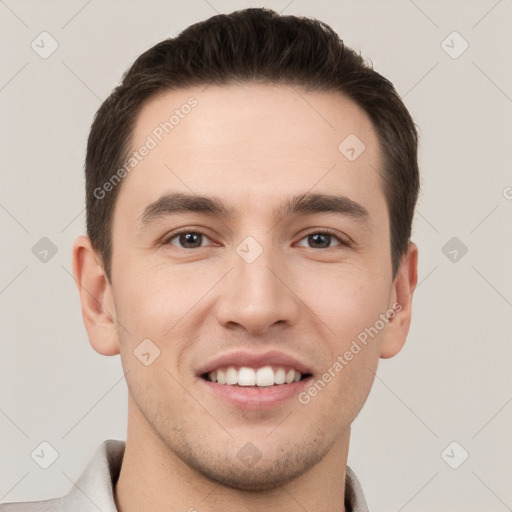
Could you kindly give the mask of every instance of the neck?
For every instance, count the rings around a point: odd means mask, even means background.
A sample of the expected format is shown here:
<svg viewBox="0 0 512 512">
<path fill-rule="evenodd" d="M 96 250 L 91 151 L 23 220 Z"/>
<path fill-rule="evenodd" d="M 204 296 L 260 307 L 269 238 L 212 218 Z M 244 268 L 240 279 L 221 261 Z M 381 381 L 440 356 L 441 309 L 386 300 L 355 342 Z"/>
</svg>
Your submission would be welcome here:
<svg viewBox="0 0 512 512">
<path fill-rule="evenodd" d="M 321 510 L 325 512 L 344 512 L 346 466 L 350 429 L 345 432 L 321 461 L 297 478 L 277 488 L 263 491 L 248 491 L 231 488 L 207 478 L 181 460 L 172 449 L 163 442 L 150 427 L 130 399 L 129 403 L 128 428 L 125 451 L 119 477 L 114 489 L 114 499 L 119 512 L 134 512 L 145 509 L 154 512 L 172 512 L 177 511 L 200 512 L 211 512 L 221 510 L 228 512 L 242 511 L 265 512 L 270 509 L 277 509 L 283 512 L 301 510 Z"/>
</svg>

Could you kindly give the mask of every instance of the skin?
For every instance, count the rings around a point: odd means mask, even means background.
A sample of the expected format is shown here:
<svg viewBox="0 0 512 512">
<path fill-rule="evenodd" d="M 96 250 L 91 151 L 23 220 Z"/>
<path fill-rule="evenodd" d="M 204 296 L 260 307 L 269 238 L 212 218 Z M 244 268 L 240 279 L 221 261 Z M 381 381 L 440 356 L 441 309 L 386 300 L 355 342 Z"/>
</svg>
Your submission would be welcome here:
<svg viewBox="0 0 512 512">
<path fill-rule="evenodd" d="M 192 95 L 199 103 L 123 180 L 113 216 L 112 283 L 106 279 L 99 255 L 94 252 L 87 236 L 78 237 L 73 248 L 73 267 L 80 294 L 83 317 L 92 347 L 103 356 L 120 354 L 130 397 L 125 458 L 114 494 L 120 512 L 185 510 L 215 511 L 320 510 L 338 512 L 342 506 L 351 424 L 367 399 L 379 360 L 397 355 L 405 343 L 411 319 L 411 301 L 417 281 L 417 247 L 411 242 L 394 280 L 391 271 L 389 218 L 381 180 L 382 152 L 370 119 L 353 103 L 339 94 L 301 91 L 282 85 L 249 84 L 186 89 L 163 93 L 149 100 L 139 115 L 134 132 L 133 148 L 140 147 L 155 128 Z M 195 371 L 216 356 L 238 348 L 259 353 L 271 348 L 290 354 L 308 364 L 317 379 L 348 349 L 358 334 L 374 324 L 396 302 L 402 309 L 306 406 L 294 398 L 270 410 L 243 411 L 205 390 Z M 139 230 L 139 218 L 145 207 L 166 191 L 216 196 L 235 210 L 232 218 L 222 219 L 195 212 L 166 216 Z M 367 221 L 325 213 L 276 219 L 271 214 L 287 197 L 306 192 L 343 195 L 362 205 L 369 213 Z M 351 162 L 337 149 L 340 142 L 353 132 L 367 147 L 357 159 Z M 147 337 L 161 350 L 160 356 L 146 367 L 134 355 L 134 349 Z M 250 235 L 264 248 L 262 254 L 250 264 L 240 257 L 235 248 Z M 250 441 L 261 451 L 262 459 L 249 469 L 236 455 Z M 193 248 L 184 248 L 182 239 L 170 236 L 182 228 L 206 234 Z M 334 236 L 320 247 L 307 237 L 325 228 L 332 229 L 341 240 L 352 239 L 352 246 L 341 244 Z"/>
</svg>

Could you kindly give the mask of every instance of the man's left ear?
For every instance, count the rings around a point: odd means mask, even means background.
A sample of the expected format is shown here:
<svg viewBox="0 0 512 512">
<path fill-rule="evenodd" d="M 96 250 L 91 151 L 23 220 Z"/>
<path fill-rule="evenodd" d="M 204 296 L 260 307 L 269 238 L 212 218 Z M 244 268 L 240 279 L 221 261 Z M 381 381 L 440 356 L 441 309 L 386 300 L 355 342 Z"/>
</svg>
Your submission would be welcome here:
<svg viewBox="0 0 512 512">
<path fill-rule="evenodd" d="M 417 247 L 414 243 L 410 242 L 406 253 L 403 258 L 394 281 L 391 297 L 390 310 L 394 311 L 395 313 L 386 326 L 382 334 L 380 342 L 380 358 L 389 358 L 395 356 L 404 346 L 410 326 L 413 294 L 417 284 L 417 273 L 418 251 Z"/>
</svg>

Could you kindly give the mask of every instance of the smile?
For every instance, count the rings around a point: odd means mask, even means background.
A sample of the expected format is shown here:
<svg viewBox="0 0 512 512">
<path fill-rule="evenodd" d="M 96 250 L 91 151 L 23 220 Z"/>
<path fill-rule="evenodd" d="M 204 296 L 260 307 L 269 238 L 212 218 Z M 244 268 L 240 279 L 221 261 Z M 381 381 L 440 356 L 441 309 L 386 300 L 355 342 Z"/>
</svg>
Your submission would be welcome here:
<svg viewBox="0 0 512 512">
<path fill-rule="evenodd" d="M 284 385 L 299 381 L 309 376 L 309 374 L 303 374 L 298 370 L 293 368 L 282 366 L 274 366 L 268 365 L 258 368 L 243 366 L 237 367 L 232 365 L 225 367 L 220 367 L 213 371 L 203 374 L 202 377 L 211 382 L 231 386 L 254 387 L 267 387 Z"/>
<path fill-rule="evenodd" d="M 206 393 L 213 398 L 238 409 L 258 411 L 280 407 L 288 403 L 309 385 L 313 378 L 313 370 L 309 365 L 293 355 L 276 350 L 269 350 L 262 352 L 258 352 L 243 350 L 237 350 L 218 355 L 197 369 L 198 383 Z"/>
</svg>

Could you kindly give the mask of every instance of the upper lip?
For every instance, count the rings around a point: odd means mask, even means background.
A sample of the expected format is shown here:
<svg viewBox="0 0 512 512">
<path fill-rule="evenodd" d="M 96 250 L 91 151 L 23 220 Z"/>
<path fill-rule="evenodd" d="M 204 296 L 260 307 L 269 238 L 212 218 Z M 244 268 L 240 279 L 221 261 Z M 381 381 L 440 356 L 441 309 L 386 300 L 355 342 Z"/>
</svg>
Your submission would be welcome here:
<svg viewBox="0 0 512 512">
<path fill-rule="evenodd" d="M 299 371 L 303 374 L 308 374 L 312 372 L 308 366 L 292 356 L 275 350 L 260 353 L 256 353 L 238 350 L 238 351 L 222 354 L 214 358 L 204 365 L 198 370 L 198 374 L 202 375 L 210 372 L 216 370 L 221 367 L 234 366 L 243 366 L 257 368 L 268 365 L 279 366 L 286 366 L 291 367 Z"/>
</svg>

